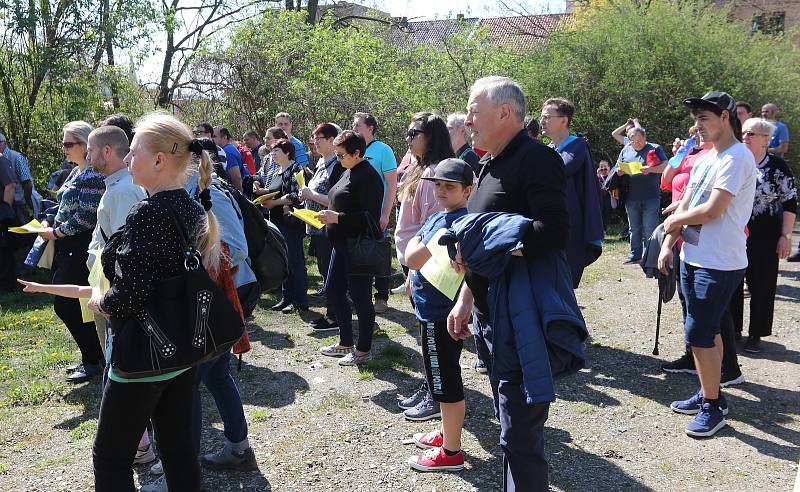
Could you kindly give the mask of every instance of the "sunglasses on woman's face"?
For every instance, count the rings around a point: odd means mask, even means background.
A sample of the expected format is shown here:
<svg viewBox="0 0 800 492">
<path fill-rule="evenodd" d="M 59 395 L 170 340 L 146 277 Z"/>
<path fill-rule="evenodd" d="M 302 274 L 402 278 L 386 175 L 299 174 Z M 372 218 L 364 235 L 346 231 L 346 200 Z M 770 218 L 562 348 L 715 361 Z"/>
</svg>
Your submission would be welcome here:
<svg viewBox="0 0 800 492">
<path fill-rule="evenodd" d="M 425 133 L 424 132 L 423 130 L 411 128 L 412 129 L 408 129 L 407 133 L 407 137 L 411 139 L 413 139 L 416 135 L 421 134 Z"/>
<path fill-rule="evenodd" d="M 336 156 L 338 160 L 341 160 L 346 156 L 350 154 L 336 152 L 335 155 Z"/>
<path fill-rule="evenodd" d="M 744 136 L 750 137 L 757 136 L 761 136 L 766 137 L 769 135 L 757 133 L 750 131 L 746 131 L 741 134 Z"/>
<path fill-rule="evenodd" d="M 62 147 L 65 149 L 70 149 L 74 146 L 79 144 L 81 142 L 62 142 Z"/>
</svg>

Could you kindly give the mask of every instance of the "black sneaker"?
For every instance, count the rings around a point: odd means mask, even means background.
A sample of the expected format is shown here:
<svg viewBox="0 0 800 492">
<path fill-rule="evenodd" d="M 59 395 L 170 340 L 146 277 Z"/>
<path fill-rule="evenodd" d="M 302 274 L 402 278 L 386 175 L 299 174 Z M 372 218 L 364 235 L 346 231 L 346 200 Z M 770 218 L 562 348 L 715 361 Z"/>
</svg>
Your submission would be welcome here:
<svg viewBox="0 0 800 492">
<path fill-rule="evenodd" d="M 749 336 L 746 342 L 745 342 L 743 350 L 749 353 L 761 353 L 760 341 L 760 337 Z"/>
<path fill-rule="evenodd" d="M 275 305 L 271 307 L 271 310 L 276 311 L 280 311 L 284 310 L 287 306 L 291 306 L 292 303 L 286 301 L 286 300 L 282 299 L 280 302 Z"/>
<path fill-rule="evenodd" d="M 90 380 L 101 372 L 99 364 L 83 364 L 66 378 L 67 382 L 77 384 L 85 382 Z"/>
<path fill-rule="evenodd" d="M 678 359 L 674 361 L 666 363 L 662 365 L 662 370 L 669 373 L 678 373 L 697 374 L 693 357 L 689 354 L 685 354 Z"/>
<path fill-rule="evenodd" d="M 623 262 L 623 265 L 636 264 L 640 263 L 641 259 L 630 258 Z"/>
<path fill-rule="evenodd" d="M 729 370 L 727 371 L 723 370 L 721 374 L 720 387 L 726 387 L 741 384 L 745 382 L 745 379 L 741 371 L 737 367 L 736 370 Z"/>
<path fill-rule="evenodd" d="M 787 260 L 789 262 L 800 262 L 800 252 L 798 252 L 788 257 Z"/>
<path fill-rule="evenodd" d="M 311 325 L 313 332 L 321 332 L 337 330 L 339 329 L 338 322 L 325 317 L 323 317 L 320 321 L 316 323 Z"/>
</svg>

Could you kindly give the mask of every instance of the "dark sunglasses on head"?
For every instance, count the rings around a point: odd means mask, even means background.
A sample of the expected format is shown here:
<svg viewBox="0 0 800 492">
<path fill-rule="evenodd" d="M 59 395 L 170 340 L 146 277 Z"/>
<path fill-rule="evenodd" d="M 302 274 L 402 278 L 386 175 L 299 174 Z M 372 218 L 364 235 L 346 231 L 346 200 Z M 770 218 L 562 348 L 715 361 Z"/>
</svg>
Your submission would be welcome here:
<svg viewBox="0 0 800 492">
<path fill-rule="evenodd" d="M 413 139 L 416 135 L 425 133 L 423 132 L 425 131 L 418 129 L 414 129 L 412 128 L 407 130 L 407 137 Z"/>
<path fill-rule="evenodd" d="M 80 144 L 80 142 L 62 142 L 62 147 L 66 149 L 70 149 L 74 146 Z"/>
</svg>

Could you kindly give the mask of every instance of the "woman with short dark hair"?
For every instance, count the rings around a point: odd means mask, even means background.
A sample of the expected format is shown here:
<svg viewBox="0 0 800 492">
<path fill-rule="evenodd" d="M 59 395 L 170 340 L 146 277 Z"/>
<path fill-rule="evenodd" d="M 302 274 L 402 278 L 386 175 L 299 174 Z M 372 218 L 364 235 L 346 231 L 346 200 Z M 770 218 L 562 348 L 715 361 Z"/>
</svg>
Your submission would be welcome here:
<svg viewBox="0 0 800 492">
<path fill-rule="evenodd" d="M 319 220 L 326 225 L 326 233 L 333 247 L 326 285 L 326 294 L 330 298 L 339 326 L 340 342 L 319 349 L 324 356 L 341 357 L 339 364 L 349 366 L 370 360 L 375 314 L 372 298 L 372 287 L 373 277 L 351 275 L 348 240 L 370 232 L 379 223 L 383 198 L 381 178 L 371 164 L 363 157 L 366 147 L 366 141 L 354 131 L 346 130 L 333 141 L 337 158 L 345 170 L 339 179 L 329 192 L 330 208 L 319 212 Z M 359 333 L 358 342 L 353 345 L 352 315 L 348 299 L 348 292 L 354 305 L 358 319 Z"/>
<path fill-rule="evenodd" d="M 278 227 L 287 243 L 289 274 L 282 287 L 282 300 L 271 308 L 287 315 L 295 310 L 303 311 L 308 309 L 307 288 L 307 274 L 303 242 L 305 227 L 303 222 L 291 214 L 292 208 L 302 208 L 303 204 L 299 197 L 299 186 L 296 176 L 303 169 L 295 163 L 295 146 L 287 139 L 279 139 L 271 145 L 270 156 L 274 164 L 266 173 L 258 176 L 254 181 L 254 195 L 259 196 L 277 192 L 275 197 L 263 200 L 260 204 L 267 218 Z"/>
</svg>

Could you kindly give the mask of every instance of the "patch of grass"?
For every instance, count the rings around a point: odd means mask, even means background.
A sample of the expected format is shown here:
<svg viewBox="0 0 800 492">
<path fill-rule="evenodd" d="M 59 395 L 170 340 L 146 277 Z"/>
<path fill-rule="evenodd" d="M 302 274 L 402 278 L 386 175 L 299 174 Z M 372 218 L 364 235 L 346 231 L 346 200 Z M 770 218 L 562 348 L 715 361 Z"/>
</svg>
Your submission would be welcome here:
<svg viewBox="0 0 800 492">
<path fill-rule="evenodd" d="M 97 431 L 97 421 L 93 419 L 94 420 L 90 420 L 82 422 L 75 428 L 70 431 L 70 435 L 73 442 L 78 441 L 82 439 L 94 437 Z"/>
<path fill-rule="evenodd" d="M 40 405 L 63 391 L 63 385 L 50 380 L 40 380 L 27 385 L 19 384 L 15 384 L 5 392 L 6 396 L 5 401 L 1 403 L 10 406 L 29 406 Z"/>
<path fill-rule="evenodd" d="M 269 411 L 264 409 L 259 409 L 251 412 L 251 420 L 254 422 L 264 422 L 269 420 L 271 415 Z"/>
<path fill-rule="evenodd" d="M 364 381 L 370 381 L 374 379 L 374 373 L 368 369 L 359 368 L 358 379 Z"/>
<path fill-rule="evenodd" d="M 595 413 L 597 409 L 596 408 L 595 406 L 588 403 L 580 403 L 577 409 L 578 413 L 582 414 L 587 415 Z"/>
<path fill-rule="evenodd" d="M 0 475 L 2 475 L 7 474 L 10 469 L 10 467 L 8 464 L 4 463 L 0 463 Z"/>
</svg>

